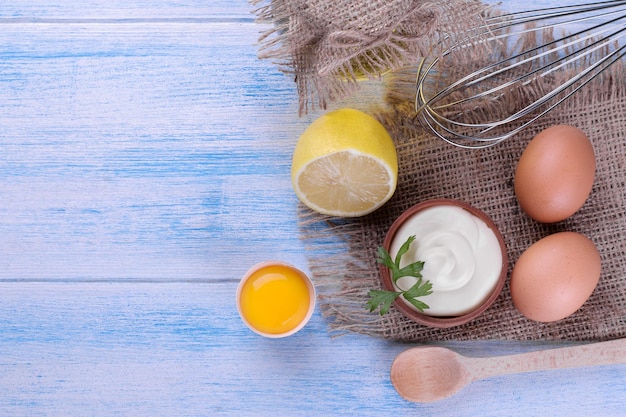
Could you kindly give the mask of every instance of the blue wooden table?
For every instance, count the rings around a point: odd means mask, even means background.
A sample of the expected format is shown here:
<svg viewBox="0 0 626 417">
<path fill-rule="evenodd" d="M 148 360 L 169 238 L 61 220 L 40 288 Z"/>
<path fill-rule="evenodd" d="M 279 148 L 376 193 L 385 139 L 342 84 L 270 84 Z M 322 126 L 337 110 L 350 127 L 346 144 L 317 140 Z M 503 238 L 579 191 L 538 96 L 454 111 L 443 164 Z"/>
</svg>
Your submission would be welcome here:
<svg viewBox="0 0 626 417">
<path fill-rule="evenodd" d="M 287 339 L 268 340 L 251 333 L 240 320 L 233 300 L 239 277 L 252 265 L 265 259 L 280 259 L 307 270 L 307 262 L 297 226 L 297 200 L 290 186 L 290 155 L 297 137 L 318 112 L 299 118 L 295 84 L 270 62 L 257 59 L 257 39 L 264 26 L 254 22 L 253 7 L 244 0 L 133 1 L 4 0 L 0 9 L 0 416 L 207 416 L 302 415 L 519 416 L 626 415 L 626 369 L 624 365 L 499 377 L 477 382 L 455 396 L 438 403 L 419 405 L 402 400 L 389 382 L 389 368 L 394 357 L 409 346 L 355 334 L 332 338 L 318 310 L 305 330 Z M 498 355 L 554 347 L 545 343 L 480 341 L 446 343 L 460 353 L 477 356 Z M 349 104 L 358 108 L 365 100 L 357 98 Z"/>
</svg>

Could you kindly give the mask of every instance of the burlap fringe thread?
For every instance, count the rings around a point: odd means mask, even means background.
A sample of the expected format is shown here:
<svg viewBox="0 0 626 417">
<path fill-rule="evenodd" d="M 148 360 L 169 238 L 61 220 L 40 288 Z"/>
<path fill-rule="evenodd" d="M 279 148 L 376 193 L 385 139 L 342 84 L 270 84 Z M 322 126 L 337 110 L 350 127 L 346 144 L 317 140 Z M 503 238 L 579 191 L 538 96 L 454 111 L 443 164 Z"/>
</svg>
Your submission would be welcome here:
<svg viewBox="0 0 626 417">
<path fill-rule="evenodd" d="M 298 211 L 302 238 L 305 243 L 311 272 L 319 293 L 320 309 L 328 320 L 331 333 L 337 335 L 353 332 L 389 339 L 410 342 L 485 339 L 516 340 L 602 340 L 626 337 L 626 99 L 625 70 L 623 61 L 613 65 L 596 80 L 522 133 L 492 148 L 480 150 L 459 149 L 433 137 L 415 121 L 412 104 L 406 99 L 414 93 L 414 73 L 397 74 L 387 98 L 393 110 L 377 114 L 395 140 L 400 163 L 399 183 L 395 195 L 385 206 L 369 216 L 355 220 L 343 220 L 317 214 L 300 205 Z M 499 227 L 505 238 L 512 267 L 515 261 L 528 246 L 544 236 L 562 230 L 579 231 L 594 241 L 602 255 L 603 270 L 599 285 L 584 306 L 569 318 L 553 323 L 536 323 L 521 316 L 512 305 L 508 283 L 496 303 L 478 319 L 465 325 L 449 329 L 432 329 L 411 322 L 394 309 L 384 317 L 368 312 L 365 306 L 368 290 L 381 287 L 375 258 L 376 252 L 392 222 L 405 210 L 419 201 L 441 197 L 461 199 L 486 212 Z M 580 127 L 593 141 L 597 162 L 596 180 L 591 196 L 581 210 L 565 221 L 552 225 L 538 224 L 520 211 L 512 186 L 515 166 L 527 142 L 539 131 L 554 124 L 568 124 Z"/>
<path fill-rule="evenodd" d="M 272 24 L 271 28 L 260 37 L 259 58 L 273 60 L 280 70 L 294 77 L 297 86 L 300 103 L 300 115 L 318 106 L 324 109 L 331 102 L 344 98 L 358 90 L 360 79 L 380 77 L 385 71 L 398 69 L 415 62 L 446 34 L 455 33 L 476 25 L 481 19 L 488 6 L 476 0 L 371 0 L 366 2 L 350 0 L 252 0 L 252 4 L 259 6 L 255 13 L 259 21 Z"/>
</svg>

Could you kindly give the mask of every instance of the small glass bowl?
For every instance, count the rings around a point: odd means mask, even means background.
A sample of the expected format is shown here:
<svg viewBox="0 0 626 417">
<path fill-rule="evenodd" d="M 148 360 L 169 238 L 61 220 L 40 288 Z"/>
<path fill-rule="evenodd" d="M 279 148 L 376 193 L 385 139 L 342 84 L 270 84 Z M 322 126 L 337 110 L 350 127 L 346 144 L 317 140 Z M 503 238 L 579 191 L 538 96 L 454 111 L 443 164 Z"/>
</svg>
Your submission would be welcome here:
<svg viewBox="0 0 626 417">
<path fill-rule="evenodd" d="M 278 261 L 264 261 L 255 265 L 248 270 L 241 279 L 237 288 L 236 297 L 237 310 L 242 320 L 250 330 L 262 336 L 270 338 L 280 338 L 289 336 L 294 334 L 303 328 L 309 321 L 314 311 L 316 304 L 316 290 L 310 278 L 303 272 L 294 266 L 284 262 Z M 299 277 L 306 288 L 306 294 L 303 298 L 301 294 L 298 298 L 308 299 L 308 307 L 301 319 L 295 326 L 282 332 L 272 332 L 259 329 L 246 315 L 245 309 L 242 302 L 242 297 L 245 297 L 245 287 L 247 282 L 252 278 L 259 279 L 259 274 L 266 270 L 268 275 L 281 276 L 279 270 L 285 271 L 291 275 Z M 277 303 L 285 302 L 288 306 L 290 300 L 285 298 L 284 289 L 280 293 L 280 297 L 272 296 L 272 303 Z M 274 305 L 270 305 L 265 301 L 263 301 L 265 314 L 273 314 L 268 312 L 274 311 Z M 298 309 L 293 305 L 287 308 L 290 314 L 295 314 L 300 315 L 301 311 L 297 313 L 292 309 Z M 283 310 L 279 321 L 286 321 L 292 319 L 287 317 L 282 317 Z M 302 287 L 298 284 L 299 289 L 298 292 L 302 292 Z M 272 321 L 279 320 L 275 316 Z"/>
</svg>

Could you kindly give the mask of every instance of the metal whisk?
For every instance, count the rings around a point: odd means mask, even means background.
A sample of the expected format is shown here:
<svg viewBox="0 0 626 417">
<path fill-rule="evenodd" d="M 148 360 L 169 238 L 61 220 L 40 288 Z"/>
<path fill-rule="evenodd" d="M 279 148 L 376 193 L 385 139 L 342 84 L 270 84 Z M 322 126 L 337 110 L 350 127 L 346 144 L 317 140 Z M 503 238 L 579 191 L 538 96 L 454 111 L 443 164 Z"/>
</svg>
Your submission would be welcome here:
<svg viewBox="0 0 626 417">
<path fill-rule="evenodd" d="M 567 6 L 545 8 L 486 17 L 481 27 L 463 34 L 456 40 L 447 39 L 449 47 L 430 58 L 424 58 L 418 67 L 416 102 L 417 116 L 422 124 L 430 129 L 439 137 L 457 146 L 471 148 L 492 146 L 514 135 L 560 104 L 590 82 L 611 65 L 621 60 L 626 53 L 626 46 L 623 41 L 626 34 L 626 0 L 613 0 Z M 472 62 L 473 68 L 458 68 L 457 62 Z M 481 120 L 481 123 L 470 123 L 466 120 Z"/>
</svg>

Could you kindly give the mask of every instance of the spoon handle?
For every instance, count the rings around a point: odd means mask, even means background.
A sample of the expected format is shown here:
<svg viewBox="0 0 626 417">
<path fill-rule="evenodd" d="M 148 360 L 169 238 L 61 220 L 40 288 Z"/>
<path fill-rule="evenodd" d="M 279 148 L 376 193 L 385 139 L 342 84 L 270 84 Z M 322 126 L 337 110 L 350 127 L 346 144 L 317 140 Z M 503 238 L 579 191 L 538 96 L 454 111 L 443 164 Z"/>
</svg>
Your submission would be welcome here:
<svg viewBox="0 0 626 417">
<path fill-rule="evenodd" d="M 499 375 L 537 371 L 552 369 L 570 368 L 613 364 L 626 363 L 626 339 L 618 339 L 605 342 L 593 343 L 577 346 L 550 349 L 513 355 L 485 358 L 470 358 L 462 357 L 461 361 L 470 373 L 472 380 L 476 380 Z"/>
</svg>

